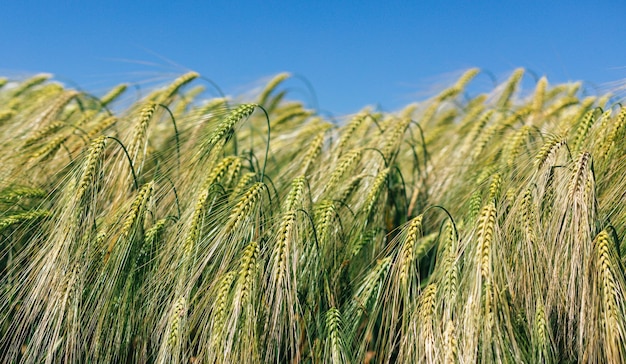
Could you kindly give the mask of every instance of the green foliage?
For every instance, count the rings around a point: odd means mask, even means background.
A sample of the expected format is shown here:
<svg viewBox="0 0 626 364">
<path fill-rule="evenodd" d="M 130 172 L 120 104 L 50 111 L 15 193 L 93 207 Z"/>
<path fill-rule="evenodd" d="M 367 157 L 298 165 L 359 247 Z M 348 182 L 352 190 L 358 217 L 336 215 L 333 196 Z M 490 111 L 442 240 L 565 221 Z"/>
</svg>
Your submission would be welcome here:
<svg viewBox="0 0 626 364">
<path fill-rule="evenodd" d="M 519 69 L 490 93 L 470 98 L 464 89 L 481 72 L 474 68 L 436 96 L 391 114 L 363 109 L 337 126 L 290 97 L 282 85 L 290 74 L 276 75 L 254 100 L 202 99 L 199 74 L 190 72 L 123 109 L 127 84 L 117 85 L 99 100 L 53 82 L 46 73 L 18 82 L 6 79 L 0 91 L 0 353 L 3 362 L 256 363 L 323 363 L 626 362 L 626 244 L 623 239 L 626 223 L 625 109 L 605 95 L 581 98 L 578 84 L 549 85 L 543 77 L 527 96 L 520 92 L 524 70 Z"/>
</svg>

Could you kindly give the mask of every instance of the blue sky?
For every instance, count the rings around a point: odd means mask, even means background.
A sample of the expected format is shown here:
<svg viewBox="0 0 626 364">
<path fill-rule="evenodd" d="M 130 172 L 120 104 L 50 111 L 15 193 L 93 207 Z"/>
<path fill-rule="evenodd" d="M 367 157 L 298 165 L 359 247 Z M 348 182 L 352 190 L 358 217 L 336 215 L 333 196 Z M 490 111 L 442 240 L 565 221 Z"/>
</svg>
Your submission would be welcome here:
<svg viewBox="0 0 626 364">
<path fill-rule="evenodd" d="M 496 1 L 484 2 L 464 1 L 301 1 L 297 2 L 253 1 L 234 2 L 226 1 L 20 1 L 6 0 L 0 13 L 0 74 L 17 77 L 38 72 L 51 72 L 60 80 L 97 94 L 122 81 L 165 83 L 186 70 L 194 70 L 218 84 L 227 94 L 238 94 L 277 72 L 289 71 L 306 77 L 315 89 L 320 108 L 337 115 L 353 112 L 366 105 L 379 105 L 387 111 L 424 97 L 428 92 L 453 80 L 452 75 L 473 66 L 488 70 L 502 80 L 516 67 L 526 67 L 538 75 L 546 75 L 552 83 L 583 79 L 590 88 L 626 78 L 626 1 Z M 305 84 L 297 79 L 288 84 L 294 98 L 311 100 Z"/>
</svg>

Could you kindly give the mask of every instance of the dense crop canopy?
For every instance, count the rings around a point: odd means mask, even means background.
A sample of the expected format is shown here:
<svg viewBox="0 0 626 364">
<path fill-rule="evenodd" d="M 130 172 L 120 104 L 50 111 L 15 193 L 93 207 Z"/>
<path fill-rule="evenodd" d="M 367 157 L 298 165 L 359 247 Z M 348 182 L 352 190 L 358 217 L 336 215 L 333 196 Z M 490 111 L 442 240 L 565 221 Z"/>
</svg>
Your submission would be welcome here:
<svg viewBox="0 0 626 364">
<path fill-rule="evenodd" d="M 519 92 L 524 70 L 516 70 L 509 79 L 488 94 L 471 95 L 465 89 L 480 72 L 474 68 L 436 96 L 393 113 L 365 109 L 337 124 L 289 97 L 283 84 L 291 76 L 281 73 L 254 99 L 239 103 L 227 98 L 202 99 L 204 81 L 192 72 L 134 102 L 122 84 L 100 98 L 66 88 L 45 75 L 0 83 L 0 351 L 5 362 L 303 363 L 608 362 L 626 362 L 626 245 L 623 238 L 626 227 L 626 109 L 610 95 L 582 96 L 579 83 L 551 85 L 542 77 L 532 92 Z"/>
</svg>

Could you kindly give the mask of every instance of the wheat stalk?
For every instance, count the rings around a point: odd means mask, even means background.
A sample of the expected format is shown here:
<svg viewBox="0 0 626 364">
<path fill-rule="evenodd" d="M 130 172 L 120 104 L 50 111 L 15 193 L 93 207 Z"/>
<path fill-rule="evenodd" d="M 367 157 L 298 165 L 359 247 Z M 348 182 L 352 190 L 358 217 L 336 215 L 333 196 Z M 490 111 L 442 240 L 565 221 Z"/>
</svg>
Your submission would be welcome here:
<svg viewBox="0 0 626 364">
<path fill-rule="evenodd" d="M 100 133 L 106 130 L 117 123 L 118 122 L 118 118 L 114 116 L 109 116 L 99 121 L 97 124 L 87 131 L 87 138 L 90 139 L 96 138 Z"/>
<path fill-rule="evenodd" d="M 230 198 L 231 201 L 238 198 L 246 191 L 250 184 L 258 175 L 254 172 L 247 172 L 241 177 L 232 192 Z M 234 171 L 232 174 L 235 175 Z"/>
<path fill-rule="evenodd" d="M 181 87 L 182 87 L 200 76 L 198 73 L 192 71 L 184 74 L 179 77 L 175 80 L 164 90 L 160 96 L 159 103 L 168 104 Z"/>
<path fill-rule="evenodd" d="M 259 244 L 256 242 L 251 242 L 244 250 L 241 258 L 240 265 L 239 276 L 237 281 L 237 285 L 239 292 L 241 302 L 241 306 L 245 306 L 247 304 L 247 300 L 251 290 L 251 286 L 254 282 L 254 275 L 258 265 L 257 258 L 259 254 Z"/>
<path fill-rule="evenodd" d="M 0 232 L 1 232 L 10 226 L 27 222 L 31 222 L 36 220 L 50 216 L 50 210 L 34 210 L 30 211 L 14 214 L 0 219 Z"/>
<path fill-rule="evenodd" d="M 43 83 L 51 78 L 52 74 L 42 73 L 33 76 L 30 78 L 20 83 L 13 91 L 13 98 L 17 98 L 30 89 Z"/>
<path fill-rule="evenodd" d="M 436 343 L 434 323 L 435 319 L 435 295 L 437 291 L 437 284 L 430 284 L 425 287 L 419 298 L 418 315 L 420 324 L 419 325 L 419 337 L 423 340 L 420 340 L 419 346 L 421 350 L 418 358 L 422 361 L 433 363 L 437 362 L 438 356 L 437 343 Z"/>
<path fill-rule="evenodd" d="M 520 67 L 513 72 L 507 81 L 503 90 L 496 104 L 499 109 L 505 109 L 510 105 L 512 101 L 511 99 L 518 86 L 519 83 L 524 74 L 525 70 Z"/>
<path fill-rule="evenodd" d="M 232 130 L 236 123 L 248 117 L 253 113 L 257 106 L 256 104 L 243 104 L 232 110 L 228 115 L 218 126 L 213 132 L 207 143 L 208 146 L 213 146 L 217 144 L 220 140 L 224 138 L 229 131 Z"/>
<path fill-rule="evenodd" d="M 603 230 L 594 238 L 595 266 L 598 283 L 597 291 L 601 300 L 598 305 L 600 309 L 600 317 L 597 318 L 596 329 L 601 331 L 601 341 L 594 342 L 595 346 L 603 342 L 603 346 L 594 349 L 598 351 L 589 353 L 588 360 L 598 360 L 617 363 L 626 360 L 626 329 L 625 320 L 626 310 L 624 304 L 626 284 L 615 243 L 607 230 Z"/>
<path fill-rule="evenodd" d="M 456 332 L 453 320 L 448 320 L 446 324 L 446 328 L 444 334 L 444 345 L 442 349 L 444 353 L 443 363 L 447 364 L 451 364 L 456 363 L 458 359 L 457 346 Z"/>
<path fill-rule="evenodd" d="M 82 175 L 77 185 L 74 196 L 79 205 L 80 202 L 88 192 L 96 176 L 106 144 L 106 137 L 100 137 L 93 140 L 87 152 L 87 157 L 83 169 Z"/>
<path fill-rule="evenodd" d="M 111 103 L 116 99 L 123 93 L 125 92 L 128 87 L 128 85 L 124 83 L 119 85 L 118 85 L 111 89 L 110 91 L 100 98 L 100 101 L 104 107 Z"/>
<path fill-rule="evenodd" d="M 565 140 L 558 136 L 553 136 L 544 144 L 537 154 L 535 158 L 534 164 L 537 169 L 541 169 L 546 163 L 556 152 L 560 147 L 566 144 Z"/>
<path fill-rule="evenodd" d="M 257 182 L 251 186 L 243 196 L 242 196 L 234 207 L 233 210 L 225 227 L 225 233 L 228 234 L 239 229 L 241 225 L 247 218 L 261 196 L 261 192 L 266 188 L 265 184 L 261 182 Z"/>
<path fill-rule="evenodd" d="M 596 113 L 597 109 L 593 109 L 587 111 L 583 117 L 577 129 L 574 144 L 574 150 L 579 151 L 582 147 L 583 142 L 585 141 L 592 126 L 596 119 Z"/>
<path fill-rule="evenodd" d="M 325 137 L 326 131 L 323 131 L 318 133 L 314 139 L 311 142 L 308 149 L 303 158 L 302 167 L 302 174 L 306 176 L 314 162 L 316 157 L 318 156 L 322 149 Z"/>
<path fill-rule="evenodd" d="M 496 220 L 496 204 L 492 201 L 482 208 L 479 219 L 477 223 L 477 252 L 476 259 L 482 278 L 488 282 L 491 278 L 492 252 L 492 247 L 494 236 L 494 232 Z"/>
<path fill-rule="evenodd" d="M 387 181 L 388 176 L 390 171 L 389 168 L 386 168 L 380 172 L 376 177 L 365 200 L 365 207 L 364 211 L 369 215 L 374 207 L 384 185 Z"/>
<path fill-rule="evenodd" d="M 331 174 L 326 185 L 325 186 L 324 191 L 333 190 L 337 184 L 341 181 L 341 179 L 344 175 L 346 173 L 357 163 L 362 156 L 362 149 L 356 149 L 348 152 L 342 156 L 338 162 L 336 167 Z"/>
<path fill-rule="evenodd" d="M 616 116 L 611 129 L 609 133 L 603 143 L 600 149 L 600 157 L 606 158 L 613 148 L 616 142 L 619 138 L 620 134 L 624 128 L 624 125 L 626 121 L 626 108 L 622 107 L 620 113 Z"/>
<path fill-rule="evenodd" d="M 326 312 L 326 332 L 328 336 L 327 342 L 327 346 L 325 349 L 324 361 L 331 363 L 350 363 L 350 357 L 347 350 L 343 333 L 343 325 L 340 311 L 337 308 L 333 307 Z"/>
<path fill-rule="evenodd" d="M 408 282 L 409 277 L 412 273 L 410 268 L 413 266 L 413 261 L 416 257 L 415 245 L 422 233 L 422 225 L 423 215 L 419 215 L 411 220 L 409 223 L 406 237 L 403 243 L 399 257 L 400 267 L 398 276 L 402 285 L 406 286 Z"/>
</svg>

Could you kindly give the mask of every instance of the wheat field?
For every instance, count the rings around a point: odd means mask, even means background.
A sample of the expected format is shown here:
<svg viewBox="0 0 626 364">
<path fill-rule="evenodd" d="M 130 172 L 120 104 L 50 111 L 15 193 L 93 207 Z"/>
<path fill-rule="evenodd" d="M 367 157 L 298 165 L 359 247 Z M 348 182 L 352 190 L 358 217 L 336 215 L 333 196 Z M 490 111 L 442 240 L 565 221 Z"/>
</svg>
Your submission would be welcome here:
<svg viewBox="0 0 626 364">
<path fill-rule="evenodd" d="M 292 75 L 280 73 L 250 98 L 206 97 L 207 81 L 192 71 L 138 99 L 125 83 L 98 97 L 63 86 L 46 73 L 19 80 L 0 78 L 0 352 L 4 363 L 85 363 L 549 363 L 559 362 L 622 363 L 626 361 L 626 244 L 623 237 L 626 230 L 626 108 L 612 94 L 588 95 L 579 83 L 550 84 L 545 77 L 535 80 L 534 89 L 522 91 L 521 82 L 531 78 L 522 68 L 486 93 L 471 94 L 466 87 L 483 72 L 471 68 L 448 88 L 394 113 L 366 108 L 337 122 L 292 99 L 283 84 Z"/>
</svg>

